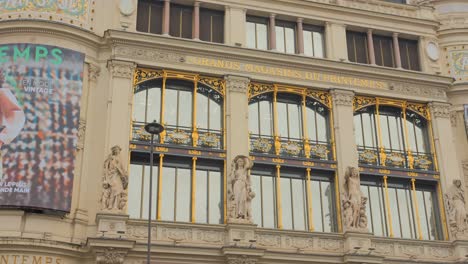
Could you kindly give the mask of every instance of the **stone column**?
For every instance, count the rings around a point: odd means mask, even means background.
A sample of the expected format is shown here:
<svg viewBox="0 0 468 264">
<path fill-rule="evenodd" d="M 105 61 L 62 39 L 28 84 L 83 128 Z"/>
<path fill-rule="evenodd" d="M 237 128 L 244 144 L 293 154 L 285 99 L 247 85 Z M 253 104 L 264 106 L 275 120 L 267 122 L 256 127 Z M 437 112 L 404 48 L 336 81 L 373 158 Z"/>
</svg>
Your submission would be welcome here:
<svg viewBox="0 0 468 264">
<path fill-rule="evenodd" d="M 107 66 L 110 76 L 110 85 L 107 97 L 108 110 L 107 115 L 107 125 L 105 151 L 106 155 L 111 147 L 116 145 L 121 147 L 122 160 L 127 161 L 128 159 L 128 150 L 131 126 L 133 99 L 133 76 L 136 65 L 132 62 L 113 60 L 109 60 Z"/>
<path fill-rule="evenodd" d="M 398 33 L 393 33 L 392 38 L 393 36 L 393 45 L 395 60 L 396 67 L 400 69 L 402 68 L 402 65 L 400 52 L 398 36 Z"/>
<path fill-rule="evenodd" d="M 225 44 L 235 46 L 239 46 L 246 47 L 246 11 L 245 9 L 232 6 L 225 6 L 225 19 L 224 28 L 225 26 L 224 34 L 224 38 Z"/>
<path fill-rule="evenodd" d="M 367 34 L 368 53 L 369 59 L 369 63 L 373 65 L 375 65 L 376 64 L 375 55 L 373 39 L 373 33 L 372 29 L 368 29 Z"/>
<path fill-rule="evenodd" d="M 276 15 L 274 14 L 270 14 L 269 19 L 269 50 L 271 50 L 275 51 L 276 49 L 276 36 L 275 19 Z"/>
<path fill-rule="evenodd" d="M 165 35 L 169 35 L 170 17 L 170 0 L 164 0 L 163 12 L 162 23 L 162 34 Z"/>
<path fill-rule="evenodd" d="M 346 41 L 346 25 L 333 23 L 329 22 L 325 22 L 325 48 L 326 58 L 327 58 L 339 61 L 348 61 L 348 57 Z"/>
<path fill-rule="evenodd" d="M 333 104 L 333 126 L 334 130 L 332 132 L 335 136 L 336 156 L 338 165 L 337 170 L 339 191 L 338 200 L 338 206 L 342 207 L 341 203 L 342 197 L 341 197 L 345 192 L 344 186 L 345 180 L 345 175 L 347 167 L 351 167 L 358 168 L 358 158 L 357 147 L 355 142 L 353 116 L 353 103 L 354 93 L 350 91 L 338 89 L 333 89 L 331 93 Z M 338 221 L 342 228 L 340 231 L 343 231 L 344 224 L 340 215 L 338 217 Z"/>
<path fill-rule="evenodd" d="M 193 22 L 192 37 L 194 40 L 198 40 L 200 39 L 199 34 L 200 16 L 200 2 L 196 1 L 194 4 L 193 18 Z"/>
<path fill-rule="evenodd" d="M 297 49 L 298 54 L 304 54 L 304 50 L 303 29 L 303 20 L 302 18 L 298 18 L 297 21 Z"/>
</svg>

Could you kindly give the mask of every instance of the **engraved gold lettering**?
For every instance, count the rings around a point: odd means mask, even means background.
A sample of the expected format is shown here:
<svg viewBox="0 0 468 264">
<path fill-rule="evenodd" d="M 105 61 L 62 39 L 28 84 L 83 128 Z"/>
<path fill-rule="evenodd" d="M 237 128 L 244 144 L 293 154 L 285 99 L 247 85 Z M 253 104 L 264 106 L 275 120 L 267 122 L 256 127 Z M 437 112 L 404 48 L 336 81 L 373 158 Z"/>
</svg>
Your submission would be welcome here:
<svg viewBox="0 0 468 264">
<path fill-rule="evenodd" d="M 42 264 L 42 257 L 40 256 L 33 256 L 33 260 L 32 264 Z"/>
</svg>

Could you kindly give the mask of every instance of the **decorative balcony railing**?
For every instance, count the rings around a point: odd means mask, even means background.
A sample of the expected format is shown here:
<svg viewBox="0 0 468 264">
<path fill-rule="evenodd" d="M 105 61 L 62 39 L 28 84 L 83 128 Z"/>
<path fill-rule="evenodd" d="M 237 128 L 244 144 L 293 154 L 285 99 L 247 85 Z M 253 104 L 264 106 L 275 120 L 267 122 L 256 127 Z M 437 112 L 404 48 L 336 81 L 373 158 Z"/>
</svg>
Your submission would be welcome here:
<svg viewBox="0 0 468 264">
<path fill-rule="evenodd" d="M 305 139 L 298 139 L 279 137 L 259 135 L 257 134 L 250 134 L 250 149 L 251 153 L 275 155 L 285 157 L 291 157 L 310 158 L 320 160 L 333 160 L 332 153 L 332 144 L 328 142 L 317 141 L 313 141 Z"/>
<path fill-rule="evenodd" d="M 203 148 L 223 150 L 223 140 L 223 132 L 220 130 L 214 130 L 198 128 L 165 125 L 165 130 L 159 137 L 159 141 L 156 143 L 164 144 Z M 133 122 L 132 135 L 132 141 L 139 143 L 146 143 L 150 141 L 151 137 L 144 129 L 145 122 Z"/>
<path fill-rule="evenodd" d="M 358 146 L 359 162 L 363 164 L 379 166 L 408 169 L 414 169 L 428 171 L 434 171 L 434 158 L 433 154 L 429 153 L 394 150 L 381 148 Z"/>
</svg>

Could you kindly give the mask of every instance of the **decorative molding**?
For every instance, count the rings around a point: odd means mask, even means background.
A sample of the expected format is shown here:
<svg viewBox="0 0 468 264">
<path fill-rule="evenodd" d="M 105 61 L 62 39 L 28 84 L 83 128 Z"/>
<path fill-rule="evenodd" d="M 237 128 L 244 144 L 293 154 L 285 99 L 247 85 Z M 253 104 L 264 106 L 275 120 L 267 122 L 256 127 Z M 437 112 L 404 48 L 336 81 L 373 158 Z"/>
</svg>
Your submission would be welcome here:
<svg viewBox="0 0 468 264">
<path fill-rule="evenodd" d="M 89 80 L 92 82 L 97 82 L 98 77 L 99 79 L 101 69 L 100 66 L 92 63 L 89 63 L 88 66 L 88 72 Z"/>
<path fill-rule="evenodd" d="M 136 65 L 134 62 L 130 62 L 114 60 L 109 60 L 107 66 L 111 73 L 113 77 L 123 78 L 128 79 L 132 79 Z"/>
<path fill-rule="evenodd" d="M 228 255 L 227 257 L 226 255 L 227 264 L 255 264 L 257 263 L 257 259 L 256 258 L 245 255 Z"/>
<path fill-rule="evenodd" d="M 85 139 L 86 124 L 86 120 L 82 119 L 79 120 L 78 137 L 77 145 L 76 147 L 78 151 L 82 150 L 84 149 Z"/>
<path fill-rule="evenodd" d="M 412 84 L 396 82 L 392 82 L 390 83 L 389 84 L 389 90 L 397 92 L 401 94 L 407 95 L 420 96 L 431 98 L 446 99 L 446 93 L 444 89 L 440 88 L 432 88 L 425 86 L 416 85 Z"/>
<path fill-rule="evenodd" d="M 457 127 L 457 112 L 456 110 L 452 110 L 451 112 L 450 110 L 450 119 L 452 127 Z"/>
<path fill-rule="evenodd" d="M 249 78 L 230 75 L 225 77 L 226 81 L 226 87 L 227 91 L 235 92 L 240 93 L 247 93 L 249 86 L 250 81 Z"/>
<path fill-rule="evenodd" d="M 347 106 L 351 107 L 353 106 L 354 92 L 350 91 L 340 90 L 334 89 L 336 90 L 333 90 L 329 93 L 331 94 L 333 103 L 337 106 Z"/>
<path fill-rule="evenodd" d="M 115 56 L 130 59 L 134 59 L 132 60 L 138 59 L 150 61 L 164 62 L 179 63 L 184 63 L 186 60 L 185 56 L 171 51 L 165 51 L 153 49 L 147 49 L 135 46 L 134 47 L 130 46 L 117 46 L 115 49 Z"/>
<path fill-rule="evenodd" d="M 446 103 L 441 103 L 431 102 L 433 103 L 429 103 L 429 107 L 432 114 L 433 118 L 450 118 L 450 104 Z"/>
<path fill-rule="evenodd" d="M 103 253 L 98 255 L 96 258 L 96 262 L 99 264 L 122 264 L 124 263 L 125 255 L 124 253 L 118 252 L 113 250 L 113 248 L 106 248 Z"/>
</svg>

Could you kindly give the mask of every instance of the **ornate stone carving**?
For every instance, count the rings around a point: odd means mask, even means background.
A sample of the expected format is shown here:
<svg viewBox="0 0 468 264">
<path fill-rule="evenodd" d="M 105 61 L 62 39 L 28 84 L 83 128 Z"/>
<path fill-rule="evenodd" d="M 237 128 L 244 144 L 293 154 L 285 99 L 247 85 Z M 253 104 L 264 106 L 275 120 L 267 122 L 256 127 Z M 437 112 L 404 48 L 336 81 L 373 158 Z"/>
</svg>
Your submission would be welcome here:
<svg viewBox="0 0 468 264">
<path fill-rule="evenodd" d="M 230 172 L 228 178 L 227 190 L 228 208 L 228 222 L 233 223 L 252 223 L 251 201 L 255 196 L 255 194 L 251 188 L 251 181 L 249 173 L 249 169 L 253 166 L 253 163 L 248 156 L 238 155 L 233 159 Z"/>
<path fill-rule="evenodd" d="M 137 47 L 123 46 L 119 46 L 115 48 L 115 56 L 133 59 L 139 59 L 143 60 L 163 62 L 179 63 L 183 63 L 187 60 L 184 55 L 179 54 L 168 51 L 164 51 L 149 49 L 144 49 L 140 47 L 136 48 Z"/>
<path fill-rule="evenodd" d="M 128 239 L 139 240 L 146 240 L 148 237 L 148 228 L 145 226 L 128 225 L 126 231 Z M 156 227 L 153 227 L 151 228 L 152 232 L 151 230 L 152 237 L 151 235 L 152 240 L 156 240 L 156 234 L 157 230 Z"/>
<path fill-rule="evenodd" d="M 122 213 L 126 205 L 127 199 L 127 195 L 125 191 L 128 185 L 128 175 L 125 169 L 124 164 L 121 160 L 120 155 L 121 149 L 118 145 L 111 148 L 111 153 L 105 161 L 104 164 L 103 187 L 103 190 L 101 198 L 101 207 L 103 211 L 108 211 L 113 212 Z"/>
<path fill-rule="evenodd" d="M 319 245 L 322 250 L 331 251 L 337 251 L 343 248 L 343 241 L 335 239 L 323 238 L 322 237 L 319 241 Z"/>
<path fill-rule="evenodd" d="M 247 93 L 249 86 L 249 82 L 251 81 L 247 78 L 234 76 L 227 76 L 226 79 L 226 85 L 227 91 L 229 91 L 241 93 Z"/>
<path fill-rule="evenodd" d="M 120 264 L 124 263 L 125 255 L 122 253 L 114 251 L 113 248 L 108 248 L 110 249 L 105 249 L 105 251 L 101 254 L 97 256 L 96 261 L 99 264 Z"/>
<path fill-rule="evenodd" d="M 171 240 L 175 242 L 188 241 L 194 240 L 193 239 L 193 230 L 188 228 L 170 228 L 164 227 L 162 228 L 161 229 L 161 234 L 160 232 L 161 238 L 159 239 L 167 240 Z"/>
<path fill-rule="evenodd" d="M 462 180 L 456 179 L 450 187 L 445 195 L 449 219 L 449 224 L 451 232 L 454 237 L 467 236 L 467 218 L 465 206 L 465 196 L 461 181 Z"/>
<path fill-rule="evenodd" d="M 420 96 L 431 98 L 444 99 L 446 98 L 446 94 L 443 88 L 432 88 L 425 86 L 420 86 L 406 83 L 394 82 L 389 84 L 389 90 L 397 92 L 401 94 Z"/>
<path fill-rule="evenodd" d="M 135 64 L 133 63 L 121 61 L 112 60 L 108 62 L 108 67 L 111 72 L 113 77 L 117 77 L 121 78 L 130 79 L 133 77 L 135 66 Z"/>
<path fill-rule="evenodd" d="M 450 105 L 446 103 L 430 103 L 429 106 L 431 110 L 432 116 L 435 118 L 450 118 Z"/>
<path fill-rule="evenodd" d="M 277 235 L 270 234 L 266 234 L 262 235 L 258 234 L 255 236 L 258 245 L 266 247 L 281 247 L 281 236 Z"/>
<path fill-rule="evenodd" d="M 96 82 L 100 74 L 101 69 L 98 65 L 90 63 L 88 64 L 88 68 L 89 80 L 92 82 Z"/>
<path fill-rule="evenodd" d="M 346 229 L 352 231 L 356 231 L 367 232 L 367 224 L 366 207 L 367 199 L 364 195 L 360 189 L 360 180 L 359 169 L 352 167 L 347 167 L 345 175 L 345 192 L 342 203 L 343 205 L 343 216 L 344 224 Z"/>
<path fill-rule="evenodd" d="M 465 188 L 468 188 L 468 160 L 466 160 L 462 162 L 462 166 L 465 182 Z"/>
<path fill-rule="evenodd" d="M 352 106 L 353 104 L 354 94 L 353 92 L 345 91 L 334 90 L 331 92 L 332 98 L 332 99 L 335 105 Z"/>
<path fill-rule="evenodd" d="M 78 137 L 77 146 L 77 150 L 83 150 L 85 141 L 86 122 L 86 121 L 82 119 L 79 120 Z"/>
<path fill-rule="evenodd" d="M 257 262 L 256 258 L 251 257 L 244 255 L 228 255 L 227 257 L 226 255 L 227 264 L 253 264 L 257 263 Z"/>
<path fill-rule="evenodd" d="M 457 111 L 453 110 L 455 111 L 450 111 L 450 119 L 452 127 L 457 127 Z"/>
</svg>

